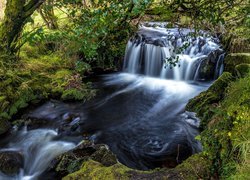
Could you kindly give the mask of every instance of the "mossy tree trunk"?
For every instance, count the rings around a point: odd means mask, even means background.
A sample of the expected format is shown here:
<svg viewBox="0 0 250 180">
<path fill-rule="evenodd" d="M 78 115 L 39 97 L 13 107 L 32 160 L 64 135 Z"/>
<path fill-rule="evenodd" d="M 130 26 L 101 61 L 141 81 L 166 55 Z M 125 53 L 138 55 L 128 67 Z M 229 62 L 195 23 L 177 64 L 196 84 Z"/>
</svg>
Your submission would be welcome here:
<svg viewBox="0 0 250 180">
<path fill-rule="evenodd" d="M 7 0 L 4 19 L 0 25 L 0 56 L 14 56 L 18 50 L 19 49 L 18 42 L 19 39 L 24 26 L 26 24 L 27 20 L 33 13 L 45 0 Z M 4 61 L 8 61 L 9 60 L 1 57 L 2 61 L 4 59 Z M 8 63 L 9 62 L 4 62 L 4 63 Z"/>
</svg>

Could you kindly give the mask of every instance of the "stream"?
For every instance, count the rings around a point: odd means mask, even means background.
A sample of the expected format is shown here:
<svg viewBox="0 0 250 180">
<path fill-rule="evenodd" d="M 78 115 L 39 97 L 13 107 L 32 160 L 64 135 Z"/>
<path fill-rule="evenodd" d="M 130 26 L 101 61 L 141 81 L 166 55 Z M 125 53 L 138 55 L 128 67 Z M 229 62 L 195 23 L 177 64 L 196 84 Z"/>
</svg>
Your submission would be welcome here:
<svg viewBox="0 0 250 180">
<path fill-rule="evenodd" d="M 1 148 L 0 153 L 8 153 L 15 152 L 21 167 L 18 174 L 10 176 L 0 173 L 0 179 L 13 180 L 26 180 L 43 179 L 42 174 L 48 167 L 51 161 L 59 155 L 76 147 L 82 140 L 81 134 L 88 134 L 91 141 L 97 144 L 106 144 L 117 157 L 118 161 L 127 166 L 135 169 L 146 170 L 153 169 L 157 167 L 174 167 L 193 154 L 202 151 L 201 144 L 195 138 L 199 133 L 199 119 L 195 118 L 195 113 L 185 111 L 185 107 L 189 100 L 208 88 L 215 79 L 222 73 L 224 54 L 217 39 L 204 34 L 197 37 L 189 36 L 194 31 L 187 29 L 168 29 L 157 27 L 148 27 L 142 26 L 136 34 L 128 41 L 123 68 L 123 72 L 100 76 L 100 81 L 94 83 L 94 87 L 99 90 L 97 97 L 89 102 L 85 103 L 65 103 L 57 101 L 50 101 L 30 112 L 26 116 L 30 119 L 36 119 L 38 123 L 37 127 L 30 128 L 14 129 L 10 135 L 0 141 Z M 179 62 L 172 66 L 163 61 L 167 59 L 172 60 L 178 56 Z M 181 48 L 188 42 L 187 48 Z"/>
</svg>

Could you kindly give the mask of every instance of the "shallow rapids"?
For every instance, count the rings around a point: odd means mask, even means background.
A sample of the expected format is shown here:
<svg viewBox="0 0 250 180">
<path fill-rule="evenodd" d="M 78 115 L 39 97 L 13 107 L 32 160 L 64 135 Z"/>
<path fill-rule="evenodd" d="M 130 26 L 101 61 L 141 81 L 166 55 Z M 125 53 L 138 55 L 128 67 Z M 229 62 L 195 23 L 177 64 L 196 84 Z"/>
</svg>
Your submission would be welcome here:
<svg viewBox="0 0 250 180">
<path fill-rule="evenodd" d="M 22 167 L 17 175 L 10 176 L 0 173 L 0 180 L 35 180 L 39 178 L 42 173 L 46 170 L 53 159 L 59 155 L 68 151 L 76 147 L 75 143 L 58 139 L 58 134 L 55 130 L 49 129 L 39 129 L 27 131 L 25 127 L 22 131 L 11 132 L 13 134 L 4 141 L 10 141 L 0 150 L 0 154 L 5 152 L 10 153 L 15 153 L 20 154 L 20 162 Z"/>
</svg>

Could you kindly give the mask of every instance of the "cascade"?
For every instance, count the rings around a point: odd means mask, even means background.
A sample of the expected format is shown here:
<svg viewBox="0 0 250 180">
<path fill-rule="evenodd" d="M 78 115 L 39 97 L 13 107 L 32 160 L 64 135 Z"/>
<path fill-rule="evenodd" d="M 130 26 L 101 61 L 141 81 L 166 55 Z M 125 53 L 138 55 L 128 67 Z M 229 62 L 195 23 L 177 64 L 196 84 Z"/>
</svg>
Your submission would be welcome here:
<svg viewBox="0 0 250 180">
<path fill-rule="evenodd" d="M 224 52 L 220 47 L 217 39 L 201 31 L 198 35 L 194 36 L 195 31 L 188 29 L 178 29 L 176 28 L 168 29 L 160 27 L 149 27 L 141 26 L 139 30 L 134 37 L 133 37 L 128 41 L 126 49 L 125 62 L 123 68 L 125 72 L 136 74 L 143 74 L 147 76 L 159 77 L 164 79 L 185 80 L 192 80 L 196 81 L 203 80 L 212 80 L 217 78 L 223 70 L 223 66 Z M 177 61 L 174 65 L 170 62 Z"/>
<path fill-rule="evenodd" d="M 157 167 L 174 167 L 193 154 L 202 151 L 201 143 L 194 138 L 199 134 L 199 119 L 195 118 L 195 113 L 185 111 L 185 106 L 189 100 L 208 88 L 211 84 L 223 71 L 224 52 L 220 47 L 218 39 L 210 36 L 205 32 L 200 32 L 198 36 L 194 36 L 194 31 L 189 29 L 166 29 L 163 24 L 155 24 L 159 27 L 151 27 L 141 26 L 138 32 L 128 41 L 125 54 L 123 72 L 102 76 L 102 81 L 96 85 L 103 92 L 90 102 L 84 103 L 67 104 L 60 102 L 50 102 L 32 111 L 36 119 L 46 120 L 46 126 L 33 129 L 13 130 L 12 135 L 2 139 L 0 153 L 13 153 L 21 156 L 23 161 L 18 174 L 7 175 L 0 171 L 0 179 L 13 180 L 31 180 L 42 179 L 51 161 L 61 154 L 76 147 L 80 140 L 75 137 L 82 138 L 82 134 L 89 134 L 89 139 L 94 143 L 106 144 L 117 157 L 118 161 L 131 168 L 143 170 L 153 169 Z M 71 122 L 64 120 L 68 113 L 75 114 L 76 118 Z M 70 127 L 65 129 L 66 133 L 61 133 L 57 127 Z M 148 25 L 155 26 L 154 22 Z M 176 64 L 170 64 L 177 60 Z"/>
</svg>

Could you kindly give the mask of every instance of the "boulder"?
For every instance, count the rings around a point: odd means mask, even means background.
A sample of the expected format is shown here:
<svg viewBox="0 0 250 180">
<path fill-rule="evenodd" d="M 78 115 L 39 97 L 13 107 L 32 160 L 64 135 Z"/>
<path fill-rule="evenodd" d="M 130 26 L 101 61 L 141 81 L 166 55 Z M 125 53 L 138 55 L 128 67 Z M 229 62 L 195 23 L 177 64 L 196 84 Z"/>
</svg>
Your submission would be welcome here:
<svg viewBox="0 0 250 180">
<path fill-rule="evenodd" d="M 18 152 L 12 151 L 8 151 L 4 152 L 0 152 L 0 171 L 5 174 L 8 175 L 13 175 L 19 173 L 19 170 L 23 167 L 24 163 L 24 160 L 22 154 Z"/>
<path fill-rule="evenodd" d="M 202 118 L 208 116 L 208 117 L 212 115 L 212 109 L 217 105 L 220 100 L 222 100 L 225 94 L 225 90 L 228 86 L 234 79 L 234 78 L 231 73 L 227 72 L 224 72 L 210 87 L 208 90 L 201 93 L 197 96 L 189 101 L 187 105 L 186 104 L 186 109 L 187 111 L 196 112 L 198 117 L 204 120 L 205 119 L 210 119 L 208 118 Z M 201 121 L 201 128 L 204 128 L 208 123 L 206 122 Z"/>
<path fill-rule="evenodd" d="M 241 78 L 245 77 L 250 71 L 250 64 L 242 63 L 244 64 L 240 64 L 235 67 L 236 73 L 237 76 Z"/>
<path fill-rule="evenodd" d="M 0 119 L 0 135 L 2 135 L 9 131 L 9 130 L 11 127 L 9 122 L 5 119 Z"/>
<path fill-rule="evenodd" d="M 100 163 L 104 166 L 109 166 L 113 165 L 117 163 L 116 156 L 110 151 L 109 151 L 105 145 L 95 145 L 90 142 L 90 141 L 85 140 L 79 146 L 72 150 L 58 157 L 53 161 L 52 162 L 50 166 L 45 173 L 56 174 L 56 178 L 60 178 L 67 175 L 67 174 L 72 173 L 79 170 L 84 162 L 87 161 L 91 159 L 96 161 Z"/>
<path fill-rule="evenodd" d="M 231 72 L 231 73 L 235 73 L 235 67 L 240 64 L 244 63 L 246 64 L 250 64 L 250 53 L 232 53 L 228 55 L 227 55 L 224 61 L 225 68 L 224 71 Z"/>
<path fill-rule="evenodd" d="M 91 160 L 85 161 L 82 165 L 80 170 L 66 176 L 62 180 L 67 180 L 90 179 L 133 179 L 137 180 L 142 179 L 152 179 L 156 180 L 167 179 L 175 180 L 194 179 L 210 179 L 209 169 L 211 163 L 204 157 L 200 153 L 189 158 L 182 164 L 173 169 L 169 169 L 165 168 L 152 170 L 148 171 L 142 171 L 131 169 L 119 163 L 117 163 L 111 166 L 105 166 L 99 162 Z"/>
</svg>

